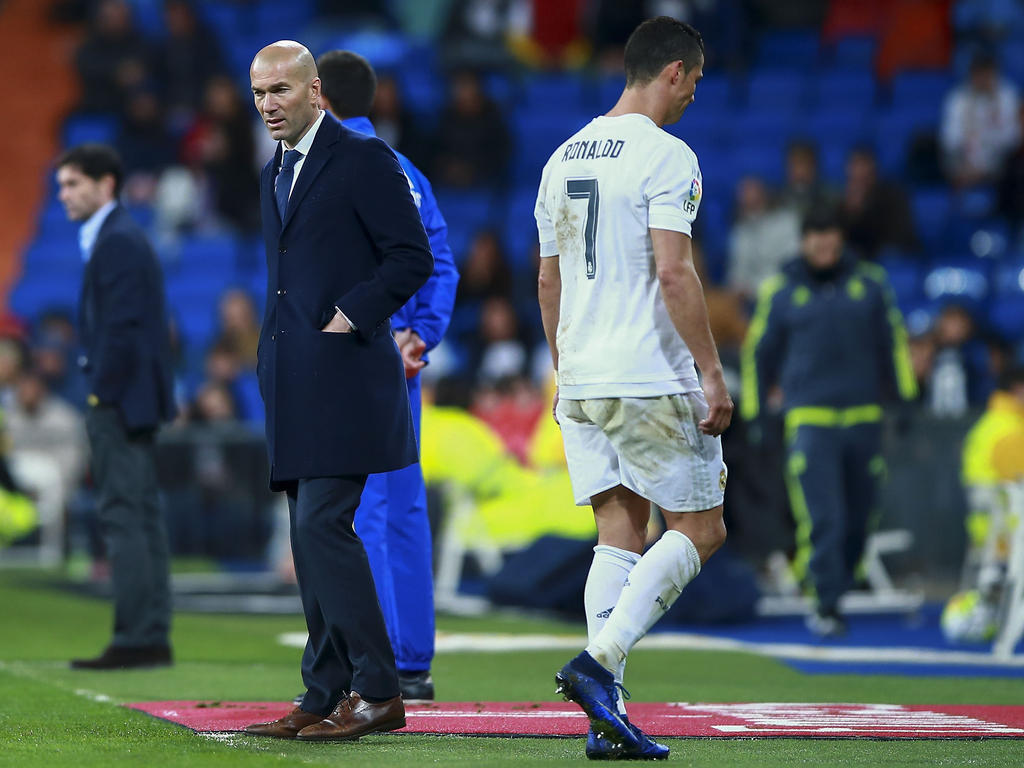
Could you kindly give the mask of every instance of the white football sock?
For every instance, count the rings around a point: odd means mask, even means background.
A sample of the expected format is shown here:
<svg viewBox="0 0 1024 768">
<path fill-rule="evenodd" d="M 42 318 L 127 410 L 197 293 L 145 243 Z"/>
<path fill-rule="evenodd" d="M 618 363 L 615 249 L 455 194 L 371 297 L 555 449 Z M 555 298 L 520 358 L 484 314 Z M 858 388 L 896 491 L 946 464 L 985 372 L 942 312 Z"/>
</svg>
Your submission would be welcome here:
<svg viewBox="0 0 1024 768">
<path fill-rule="evenodd" d="M 596 545 L 594 549 L 594 558 L 587 578 L 584 595 L 584 604 L 587 618 L 588 642 L 593 642 L 612 614 L 628 576 L 635 565 L 641 558 L 640 554 L 608 545 Z M 623 680 L 625 663 L 624 657 L 615 670 L 615 678 L 620 684 Z M 620 714 L 625 714 L 625 705 L 620 696 L 619 703 Z"/>
<path fill-rule="evenodd" d="M 611 671 L 617 670 L 630 650 L 636 643 L 674 603 L 685 586 L 699 573 L 701 565 L 696 547 L 686 535 L 674 530 L 668 530 L 641 558 L 630 573 L 614 611 L 596 637 L 591 640 L 586 650 L 597 661 Z"/>
</svg>

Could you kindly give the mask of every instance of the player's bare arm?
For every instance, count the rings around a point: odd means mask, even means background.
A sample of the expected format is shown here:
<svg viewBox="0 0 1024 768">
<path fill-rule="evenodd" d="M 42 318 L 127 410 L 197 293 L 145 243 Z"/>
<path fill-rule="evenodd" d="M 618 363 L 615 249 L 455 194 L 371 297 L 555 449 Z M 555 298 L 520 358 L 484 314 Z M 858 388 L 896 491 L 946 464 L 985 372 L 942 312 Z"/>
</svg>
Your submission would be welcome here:
<svg viewBox="0 0 1024 768">
<path fill-rule="evenodd" d="M 561 276 L 558 256 L 541 258 L 538 281 L 538 297 L 546 340 L 549 348 L 555 370 L 558 371 L 558 352 L 556 342 L 556 334 L 559 321 L 559 317 L 561 286 Z M 557 404 L 557 389 L 553 409 Z"/>
<path fill-rule="evenodd" d="M 693 264 L 691 238 L 685 234 L 670 230 L 650 229 L 661 293 L 673 324 L 689 349 L 702 375 L 702 385 L 709 407 L 708 416 L 699 424 L 702 432 L 714 436 L 719 435 L 729 426 L 734 406 L 724 382 L 723 370 L 710 329 L 702 285 Z"/>
</svg>

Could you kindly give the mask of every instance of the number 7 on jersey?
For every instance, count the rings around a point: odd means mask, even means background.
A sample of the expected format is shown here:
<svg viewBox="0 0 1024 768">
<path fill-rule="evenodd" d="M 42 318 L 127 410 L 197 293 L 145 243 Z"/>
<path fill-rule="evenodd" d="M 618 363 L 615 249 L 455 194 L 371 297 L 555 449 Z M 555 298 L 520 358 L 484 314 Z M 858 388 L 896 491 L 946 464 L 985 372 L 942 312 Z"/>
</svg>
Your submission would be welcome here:
<svg viewBox="0 0 1024 768">
<path fill-rule="evenodd" d="M 584 178 L 582 179 L 567 179 L 565 183 L 567 196 L 571 199 L 588 199 L 587 216 L 584 229 L 586 275 L 588 279 L 596 279 L 596 239 L 599 205 L 598 179 L 594 178 Z"/>
</svg>

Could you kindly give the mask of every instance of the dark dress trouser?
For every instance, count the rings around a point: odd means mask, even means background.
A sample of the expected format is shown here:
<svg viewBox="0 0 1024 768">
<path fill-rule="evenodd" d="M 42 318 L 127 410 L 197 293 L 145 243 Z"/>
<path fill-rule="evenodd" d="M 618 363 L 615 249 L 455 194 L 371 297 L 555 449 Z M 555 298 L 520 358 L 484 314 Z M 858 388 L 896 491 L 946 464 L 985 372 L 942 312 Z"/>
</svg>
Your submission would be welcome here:
<svg viewBox="0 0 1024 768">
<path fill-rule="evenodd" d="M 167 645 L 170 622 L 169 562 L 166 528 L 159 506 L 154 449 L 154 429 L 128 432 L 116 407 L 100 405 L 89 409 L 85 420 L 90 443 L 93 477 L 98 495 L 98 516 L 111 568 L 114 605 L 114 625 L 113 646 L 128 647 Z"/>
<path fill-rule="evenodd" d="M 381 701 L 398 696 L 400 692 L 392 647 L 388 638 L 366 552 L 353 527 L 354 517 L 366 479 L 365 475 L 301 479 L 291 484 L 287 491 L 293 559 L 309 635 L 302 665 L 302 677 L 307 690 L 301 708 L 308 712 L 327 715 L 347 692 L 355 691 L 368 700 Z"/>
<path fill-rule="evenodd" d="M 863 555 L 867 537 L 878 507 L 880 485 L 884 475 L 884 465 L 881 450 L 881 423 L 873 422 L 844 427 L 800 426 L 789 436 L 787 474 L 791 506 L 796 522 L 797 553 L 794 567 L 799 577 L 806 575 L 814 590 L 819 609 L 824 612 L 835 610 L 842 594 L 851 588 Z"/>
</svg>

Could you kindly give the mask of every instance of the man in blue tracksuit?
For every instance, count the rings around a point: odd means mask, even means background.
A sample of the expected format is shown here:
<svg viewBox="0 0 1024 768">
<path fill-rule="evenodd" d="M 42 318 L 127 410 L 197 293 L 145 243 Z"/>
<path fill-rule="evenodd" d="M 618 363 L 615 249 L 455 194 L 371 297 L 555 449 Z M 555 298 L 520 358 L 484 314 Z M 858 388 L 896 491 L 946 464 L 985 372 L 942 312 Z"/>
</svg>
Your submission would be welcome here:
<svg viewBox="0 0 1024 768">
<path fill-rule="evenodd" d="M 417 463 L 404 469 L 369 476 L 355 518 L 356 529 L 366 548 L 388 632 L 395 654 L 404 699 L 434 699 L 434 686 L 429 672 L 434 652 L 434 617 L 431 538 L 421 466 Z M 434 257 L 434 272 L 425 285 L 392 318 L 392 327 L 404 361 L 415 428 L 419 438 L 421 404 L 419 371 L 427 362 L 426 353 L 439 343 L 449 324 L 459 276 L 447 240 L 447 227 L 427 179 L 403 154 L 395 153 L 409 180 L 410 190 L 421 216 Z M 376 75 L 365 58 L 349 51 L 332 51 L 321 56 L 317 62 L 321 83 L 322 105 L 350 129 L 375 136 L 374 128 L 368 117 L 376 89 Z"/>
<path fill-rule="evenodd" d="M 759 300 L 743 347 L 741 415 L 753 422 L 764 409 L 766 395 L 777 383 L 782 388 L 787 448 L 787 484 L 797 527 L 796 573 L 814 590 L 817 606 L 807 625 L 819 636 L 841 635 L 846 628 L 838 611 L 839 598 L 851 585 L 861 557 L 885 468 L 881 450 L 882 400 L 895 395 L 907 401 L 916 397 L 916 382 L 911 366 L 902 316 L 895 304 L 884 270 L 845 253 L 838 220 L 831 210 L 813 210 L 804 221 L 800 256 L 761 286 Z"/>
</svg>

